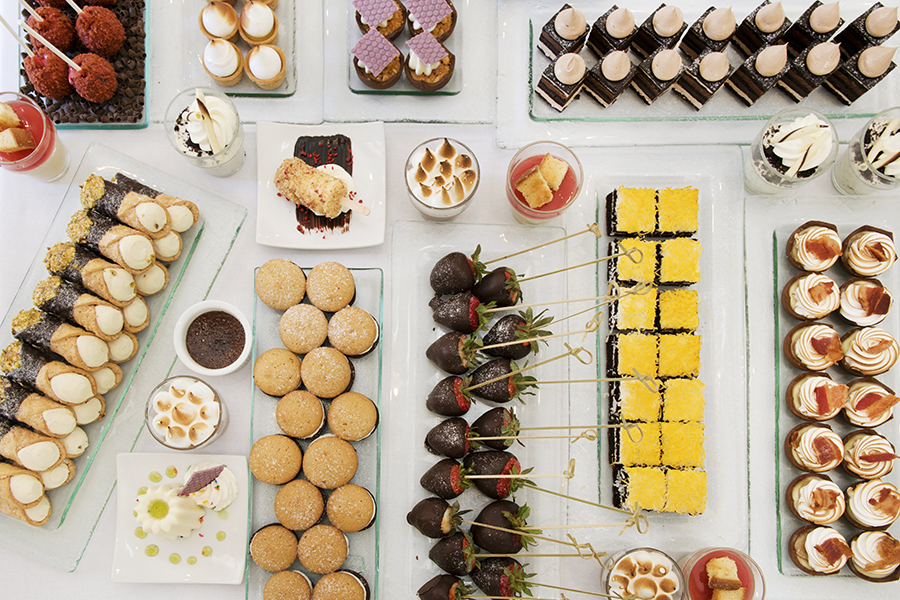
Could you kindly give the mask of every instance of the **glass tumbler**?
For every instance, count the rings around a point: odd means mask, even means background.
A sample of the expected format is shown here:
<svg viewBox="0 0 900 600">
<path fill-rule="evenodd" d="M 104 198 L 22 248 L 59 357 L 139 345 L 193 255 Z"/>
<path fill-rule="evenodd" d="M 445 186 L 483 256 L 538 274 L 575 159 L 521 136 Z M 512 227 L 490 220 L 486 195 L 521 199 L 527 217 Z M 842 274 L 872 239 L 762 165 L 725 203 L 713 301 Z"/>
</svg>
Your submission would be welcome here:
<svg viewBox="0 0 900 600">
<path fill-rule="evenodd" d="M 847 148 L 838 159 L 832 173 L 832 181 L 835 188 L 843 195 L 864 195 L 879 191 L 891 190 L 900 187 L 900 107 L 893 107 L 878 114 L 853 136 Z"/>
</svg>

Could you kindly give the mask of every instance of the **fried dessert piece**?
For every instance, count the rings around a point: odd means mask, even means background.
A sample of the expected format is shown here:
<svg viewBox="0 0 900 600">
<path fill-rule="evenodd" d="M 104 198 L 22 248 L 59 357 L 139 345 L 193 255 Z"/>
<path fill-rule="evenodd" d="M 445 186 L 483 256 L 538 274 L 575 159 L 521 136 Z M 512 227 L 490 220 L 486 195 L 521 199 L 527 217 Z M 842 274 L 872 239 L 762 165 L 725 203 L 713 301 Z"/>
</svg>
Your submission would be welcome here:
<svg viewBox="0 0 900 600">
<path fill-rule="evenodd" d="M 305 206 L 316 213 L 331 218 L 337 217 L 341 212 L 341 203 L 347 196 L 347 185 L 340 179 L 318 169 L 311 167 L 302 160 L 295 158 L 290 158 L 283 161 L 276 172 L 274 180 L 276 188 L 288 199 L 296 204 Z"/>
</svg>

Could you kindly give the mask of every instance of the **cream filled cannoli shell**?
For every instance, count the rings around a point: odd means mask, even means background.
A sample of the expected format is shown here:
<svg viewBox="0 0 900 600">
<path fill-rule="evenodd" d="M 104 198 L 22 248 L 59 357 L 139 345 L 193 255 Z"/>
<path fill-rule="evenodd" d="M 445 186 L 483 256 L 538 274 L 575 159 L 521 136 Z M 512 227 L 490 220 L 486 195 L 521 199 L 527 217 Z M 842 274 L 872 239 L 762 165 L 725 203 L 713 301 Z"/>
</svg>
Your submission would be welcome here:
<svg viewBox="0 0 900 600">
<path fill-rule="evenodd" d="M 174 231 L 170 231 L 166 236 L 159 238 L 153 240 L 154 249 L 158 261 L 171 262 L 175 260 L 179 257 L 183 247 L 183 243 L 180 235 Z"/>
<path fill-rule="evenodd" d="M 114 340 L 107 342 L 108 349 L 109 361 L 113 363 L 120 363 L 128 361 L 136 355 L 138 348 L 138 341 L 134 334 L 124 332 Z"/>
<path fill-rule="evenodd" d="M 43 484 L 45 490 L 50 490 L 55 489 L 64 485 L 73 479 L 76 472 L 76 468 L 74 462 L 70 459 L 66 457 L 60 465 L 52 469 L 38 473 Z"/>
<path fill-rule="evenodd" d="M 10 419 L 16 420 L 33 428 L 39 432 L 52 437 L 61 437 L 70 434 L 76 425 L 75 413 L 68 407 L 36 393 L 30 392 L 23 387 L 4 378 L 0 378 L 0 414 Z"/>
<path fill-rule="evenodd" d="M 42 496 L 36 505 L 30 508 L 24 509 L 0 496 L 0 512 L 23 521 L 28 524 L 36 527 L 45 524 L 49 519 L 51 512 L 51 506 L 49 501 L 46 496 Z"/>
<path fill-rule="evenodd" d="M 160 194 L 155 198 L 157 202 L 163 205 L 169 213 L 171 230 L 181 233 L 191 228 L 199 219 L 200 214 L 197 206 L 193 202 L 166 194 Z"/>
<path fill-rule="evenodd" d="M 137 293 L 143 296 L 149 296 L 157 293 L 166 287 L 168 280 L 168 271 L 160 262 L 155 262 L 146 272 L 135 277 Z"/>
<path fill-rule="evenodd" d="M 168 210 L 154 199 L 142 194 L 125 189 L 96 175 L 90 175 L 81 187 L 80 200 L 85 210 L 95 209 L 102 213 L 154 238 L 162 238 L 170 232 L 170 220 Z"/>
<path fill-rule="evenodd" d="M 19 339 L 43 350 L 52 352 L 62 357 L 73 366 L 89 371 L 98 369 L 110 360 L 104 341 L 82 329 L 68 324 L 57 317 L 43 313 L 35 309 L 30 309 L 25 311 L 21 311 L 13 321 L 13 335 Z"/>
<path fill-rule="evenodd" d="M 64 458 L 72 459 L 82 455 L 89 445 L 89 440 L 85 431 L 81 427 L 77 427 L 69 435 L 59 440 L 65 448 L 65 454 Z"/>
<path fill-rule="evenodd" d="M 5 431 L 0 439 L 0 455 L 27 469 L 34 471 L 44 471 L 58 466 L 67 456 L 66 448 L 60 440 L 43 435 L 16 425 L 13 421 L 0 417 L 0 432 Z"/>
<path fill-rule="evenodd" d="M 123 375 L 122 369 L 116 363 L 110 362 L 91 374 L 96 383 L 97 394 L 101 396 L 118 386 L 122 379 Z"/>
<path fill-rule="evenodd" d="M 44 311 L 74 322 L 104 340 L 112 339 L 122 331 L 125 319 L 120 308 L 107 301 L 88 293 L 84 293 L 82 289 L 55 276 L 44 280 L 36 286 L 32 296 L 35 306 Z"/>
<path fill-rule="evenodd" d="M 77 426 L 87 425 L 97 421 L 105 415 L 105 399 L 99 395 L 90 399 L 86 402 L 78 405 L 73 405 L 71 408 L 74 413 Z"/>
<path fill-rule="evenodd" d="M 137 296 L 131 303 L 122 309 L 125 321 L 124 326 L 124 330 L 131 333 L 137 333 L 143 330 L 149 325 L 150 319 L 150 312 L 145 300 L 142 296 Z"/>
<path fill-rule="evenodd" d="M 73 242 L 83 244 L 120 266 L 130 273 L 137 274 L 144 272 L 154 263 L 155 255 L 150 237 L 126 225 L 117 224 L 113 220 L 93 212 L 89 214 L 84 211 L 77 211 L 71 219 L 66 231 Z"/>
<path fill-rule="evenodd" d="M 12 380 L 34 388 L 50 398 L 67 405 L 83 403 L 97 394 L 96 382 L 88 372 L 60 361 L 52 360 L 36 349 L 17 340 L 4 349 L 2 355 L 3 369 Z"/>
<path fill-rule="evenodd" d="M 37 506 L 44 493 L 44 488 L 39 474 L 5 462 L 0 462 L 0 497 L 11 501 L 23 509 Z"/>
<path fill-rule="evenodd" d="M 80 285 L 116 306 L 125 306 L 135 298 L 136 292 L 133 276 L 121 267 L 117 266 L 70 242 L 57 243 L 49 249 L 45 257 L 44 262 L 49 272 Z"/>
</svg>

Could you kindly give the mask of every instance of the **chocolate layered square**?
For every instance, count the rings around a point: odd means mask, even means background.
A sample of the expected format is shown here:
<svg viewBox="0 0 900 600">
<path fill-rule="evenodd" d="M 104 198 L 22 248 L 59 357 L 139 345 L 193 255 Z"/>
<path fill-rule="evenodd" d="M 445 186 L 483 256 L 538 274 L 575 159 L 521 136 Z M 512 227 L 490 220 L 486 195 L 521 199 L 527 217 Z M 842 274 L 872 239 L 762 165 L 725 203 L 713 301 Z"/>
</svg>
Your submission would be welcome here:
<svg viewBox="0 0 900 600">
<path fill-rule="evenodd" d="M 572 84 L 563 83 L 556 74 L 555 69 L 558 62 L 569 57 L 581 58 L 576 54 L 563 54 L 552 62 L 543 72 L 535 91 L 541 97 L 556 110 L 561 112 L 571 103 L 582 89 L 586 74 L 583 70 L 581 77 Z"/>
<path fill-rule="evenodd" d="M 727 61 L 727 57 L 722 53 L 707 49 L 688 66 L 673 86 L 674 91 L 680 95 L 699 111 L 723 86 L 737 68 L 729 65 L 726 73 L 720 79 L 708 80 L 701 74 L 701 62 L 710 55 L 720 55 Z"/>
<path fill-rule="evenodd" d="M 880 8 L 884 7 L 882 3 L 877 2 L 852 22 L 833 39 L 834 43 L 839 43 L 841 46 L 842 57 L 848 58 L 856 54 L 860 51 L 868 47 L 881 44 L 889 38 L 900 29 L 900 21 L 898 21 L 892 31 L 887 35 L 880 37 L 875 37 L 867 31 L 866 21 L 870 14 Z"/>
<path fill-rule="evenodd" d="M 766 6 L 770 4 L 770 0 L 766 0 L 750 13 L 740 24 L 732 40 L 737 47 L 746 55 L 752 55 L 760 49 L 773 44 L 783 36 L 790 28 L 792 23 L 789 18 L 785 17 L 781 26 L 775 31 L 770 33 L 762 32 L 756 24 L 756 17 L 758 12 Z"/>
<path fill-rule="evenodd" d="M 722 51 L 730 42 L 733 35 L 726 39 L 720 41 L 711 39 L 705 32 L 703 28 L 703 22 L 717 7 L 710 7 L 690 26 L 679 44 L 679 49 L 691 60 L 695 59 L 706 50 L 717 52 Z"/>
<path fill-rule="evenodd" d="M 651 104 L 673 86 L 683 72 L 685 67 L 681 64 L 677 74 L 670 79 L 663 79 L 659 77 L 654 73 L 653 62 L 656 57 L 664 52 L 675 52 L 677 55 L 677 50 L 673 50 L 669 48 L 660 47 L 649 56 L 641 62 L 631 82 L 631 86 L 636 90 L 641 97 L 647 104 Z"/>
<path fill-rule="evenodd" d="M 591 27 L 586 43 L 587 48 L 593 52 L 598 58 L 607 55 L 610 51 L 620 50 L 624 51 L 628 49 L 637 30 L 636 27 L 628 36 L 621 38 L 616 38 L 609 33 L 607 27 L 607 22 L 611 14 L 619 8 L 614 4 L 609 10 L 598 18 Z"/>
<path fill-rule="evenodd" d="M 541 31 L 538 42 L 538 47 L 546 56 L 552 60 L 561 55 L 567 53 L 577 53 L 583 48 L 588 37 L 588 30 L 586 27 L 584 32 L 576 38 L 572 40 L 565 39 L 556 31 L 555 22 L 558 15 L 567 9 L 572 8 L 570 4 L 567 3 L 562 6 L 558 12 L 545 23 Z"/>
<path fill-rule="evenodd" d="M 878 77 L 868 77 L 861 72 L 859 66 L 860 55 L 866 50 L 860 50 L 840 65 L 823 83 L 824 88 L 835 96 L 844 104 L 849 106 L 860 97 L 874 87 L 896 68 L 896 64 L 891 62 L 885 72 Z"/>
<path fill-rule="evenodd" d="M 675 47 L 688 26 L 684 22 L 681 28 L 673 35 L 666 37 L 659 35 L 655 30 L 653 24 L 653 19 L 657 12 L 667 5 L 663 3 L 646 19 L 638 29 L 633 38 L 631 44 L 631 48 L 642 60 L 648 57 L 659 49 L 666 49 Z"/>
<path fill-rule="evenodd" d="M 764 76 L 756 69 L 756 61 L 758 56 L 767 49 L 762 48 L 750 55 L 734 72 L 726 82 L 728 86 L 746 105 L 751 106 L 768 91 L 777 84 L 778 80 L 786 73 L 791 66 L 791 62 L 785 61 L 784 67 L 776 74 L 772 76 Z"/>
<path fill-rule="evenodd" d="M 824 3 L 817 0 L 799 17 L 795 20 L 791 26 L 778 41 L 788 44 L 789 57 L 793 60 L 806 49 L 810 48 L 814 45 L 828 41 L 843 24 L 845 19 L 841 18 L 835 28 L 826 32 L 818 32 L 813 29 L 810 23 L 811 14 Z"/>
<path fill-rule="evenodd" d="M 833 73 L 834 69 L 823 75 L 816 75 L 809 70 L 808 57 L 811 51 L 819 45 L 806 49 L 791 63 L 791 67 L 776 84 L 796 102 L 799 102 L 805 98 L 823 83 Z M 840 66 L 836 64 L 835 69 Z"/>
<path fill-rule="evenodd" d="M 603 61 L 612 54 L 618 52 L 614 57 L 624 55 L 628 61 L 627 54 L 621 51 L 613 51 L 602 59 L 588 71 L 584 84 L 585 90 L 604 107 L 608 107 L 615 102 L 618 98 L 628 87 L 637 71 L 638 67 L 632 63 L 626 75 L 620 79 L 616 80 L 609 79 L 604 72 Z"/>
</svg>

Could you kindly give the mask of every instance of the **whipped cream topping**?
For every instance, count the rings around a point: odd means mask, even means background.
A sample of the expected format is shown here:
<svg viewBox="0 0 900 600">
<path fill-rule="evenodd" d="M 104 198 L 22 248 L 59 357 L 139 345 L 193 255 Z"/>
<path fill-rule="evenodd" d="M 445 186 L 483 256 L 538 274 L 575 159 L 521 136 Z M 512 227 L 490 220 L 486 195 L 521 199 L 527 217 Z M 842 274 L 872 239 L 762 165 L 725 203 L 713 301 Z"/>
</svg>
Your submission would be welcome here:
<svg viewBox="0 0 900 600">
<path fill-rule="evenodd" d="M 867 156 L 873 167 L 888 176 L 895 177 L 900 176 L 900 119 L 893 119 L 888 122 L 873 123 L 870 127 L 869 134 L 875 140 L 867 151 Z"/>
<path fill-rule="evenodd" d="M 859 326 L 868 326 L 875 325 L 884 320 L 892 305 L 892 294 L 876 280 L 862 279 L 855 279 L 847 282 L 841 287 L 840 312 L 845 319 Z"/>
<path fill-rule="evenodd" d="M 791 177 L 796 177 L 799 172 L 813 169 L 821 165 L 832 153 L 835 135 L 831 125 L 823 121 L 812 113 L 804 117 L 800 117 L 789 123 L 777 124 L 771 133 L 767 133 L 767 140 L 776 156 L 781 158 L 783 165 L 788 168 L 784 176 Z"/>
<path fill-rule="evenodd" d="M 273 79 L 278 76 L 282 69 L 282 60 L 275 48 L 269 45 L 260 45 L 251 49 L 247 56 L 247 66 L 249 70 L 256 78 L 264 81 Z"/>
<path fill-rule="evenodd" d="M 603 58 L 601 65 L 601 73 L 608 81 L 620 81 L 626 77 L 632 68 L 632 62 L 628 57 L 626 52 L 622 51 L 613 51 Z"/>
<path fill-rule="evenodd" d="M 64 446 L 66 451 L 67 457 L 71 458 L 79 456 L 86 450 L 89 444 L 89 440 L 85 431 L 81 428 L 76 426 L 72 432 L 60 439 Z"/>
<path fill-rule="evenodd" d="M 409 58 L 409 67 L 418 75 L 430 76 L 433 71 L 437 70 L 441 63 L 439 62 L 431 64 L 424 63 L 414 51 L 410 49 Z"/>
<path fill-rule="evenodd" d="M 27 469 L 34 471 L 44 471 L 52 467 L 56 466 L 63 457 L 57 444 L 49 441 L 39 441 L 17 450 L 15 456 L 19 463 Z"/>
<path fill-rule="evenodd" d="M 175 204 L 167 207 L 171 223 L 172 230 L 176 232 L 183 232 L 193 226 L 194 222 L 194 214 L 188 207 L 180 204 Z"/>
<path fill-rule="evenodd" d="M 806 561 L 812 570 L 821 573 L 833 573 L 839 571 L 846 563 L 850 554 L 849 548 L 844 537 L 837 531 L 829 527 L 816 527 L 807 534 L 803 544 L 806 556 Z M 836 544 L 844 550 L 839 557 L 833 563 L 822 549 L 827 543 Z"/>
<path fill-rule="evenodd" d="M 844 365 L 854 369 L 866 375 L 875 375 L 885 372 L 895 364 L 900 354 L 900 346 L 890 333 L 878 327 L 866 327 L 852 332 L 843 340 L 842 345 L 844 356 Z"/>
<path fill-rule="evenodd" d="M 791 258 L 802 266 L 806 271 L 820 272 L 826 270 L 835 264 L 841 254 L 841 240 L 836 231 L 830 228 L 819 225 L 812 225 L 793 234 L 794 242 L 791 251 Z"/>
<path fill-rule="evenodd" d="M 582 57 L 575 53 L 568 53 L 560 56 L 556 61 L 554 67 L 554 74 L 561 83 L 565 85 L 574 85 L 583 79 L 585 75 L 586 69 L 584 61 Z"/>
<path fill-rule="evenodd" d="M 233 472 L 226 466 L 218 476 L 210 483 L 201 489 L 187 496 L 199 506 L 209 508 L 217 512 L 221 511 L 229 506 L 237 497 L 239 489 L 237 478 Z M 183 477 L 186 484 L 194 472 L 218 466 L 222 463 L 206 461 L 190 466 Z"/>
<path fill-rule="evenodd" d="M 170 231 L 167 235 L 161 238 L 152 239 L 155 253 L 160 260 L 165 260 L 175 256 L 181 250 L 182 244 L 179 234 L 174 231 Z M 134 326 L 140 325 L 144 320 L 134 323 L 129 320 L 128 323 Z"/>
<path fill-rule="evenodd" d="M 758 29 L 764 33 L 774 33 L 784 24 L 785 18 L 784 10 L 781 1 L 776 3 L 767 5 L 760 8 L 755 17 L 754 21 Z"/>
<path fill-rule="evenodd" d="M 570 40 L 574 40 L 581 36 L 585 31 L 587 27 L 586 20 L 582 12 L 574 8 L 570 7 L 559 12 L 554 21 L 554 27 L 556 31 L 563 39 Z"/>
<path fill-rule="evenodd" d="M 112 362 L 123 362 L 131 358 L 134 354 L 136 347 L 136 341 L 126 334 L 122 334 L 113 340 L 107 343 L 108 353 L 108 360 Z"/>
<path fill-rule="evenodd" d="M 875 38 L 881 38 L 890 35 L 896 27 L 898 22 L 898 7 L 880 7 L 871 12 L 867 17 L 865 21 L 865 27 L 867 32 Z"/>
<path fill-rule="evenodd" d="M 262 39 L 268 37 L 275 26 L 275 17 L 274 13 L 270 7 L 259 2 L 248 2 L 241 11 L 240 20 L 241 27 L 246 35 L 255 39 Z"/>
<path fill-rule="evenodd" d="M 833 3 L 823 4 L 815 8 L 810 15 L 809 22 L 810 28 L 817 33 L 824 34 L 834 31 L 839 25 L 841 20 L 839 1 Z"/>
<path fill-rule="evenodd" d="M 99 397 L 94 397 L 84 403 L 71 407 L 75 415 L 75 421 L 77 425 L 86 425 L 94 422 L 100 418 L 103 414 L 104 406 Z M 99 394 L 99 386 L 98 391 Z"/>
<path fill-rule="evenodd" d="M 735 16 L 731 7 L 719 8 L 711 12 L 704 20 L 701 27 L 705 35 L 712 40 L 717 41 L 723 41 L 727 39 L 734 33 L 736 26 Z"/>
<path fill-rule="evenodd" d="M 825 42 L 816 45 L 807 53 L 806 63 L 807 67 L 811 74 L 818 76 L 823 76 L 828 74 L 836 69 L 840 61 L 840 45 L 829 42 Z"/>
<path fill-rule="evenodd" d="M 236 12 L 232 6 L 224 2 L 219 1 L 215 1 L 207 4 L 201 11 L 201 18 L 203 26 L 209 34 L 218 38 L 224 38 L 229 37 L 236 32 L 238 23 L 238 17 Z"/>
<path fill-rule="evenodd" d="M 219 423 L 220 415 L 219 400 L 213 390 L 200 380 L 189 377 L 180 377 L 169 382 L 167 388 L 158 392 L 151 401 L 155 413 L 151 425 L 159 438 L 165 441 L 166 445 L 175 448 L 188 448 L 196 446 L 204 442 L 212 435 Z"/>
<path fill-rule="evenodd" d="M 63 485 L 68 482 L 70 473 L 70 465 L 74 470 L 74 465 L 70 459 L 66 459 L 59 465 L 52 469 L 38 473 L 41 479 L 42 484 L 45 490 L 55 489 Z"/>
<path fill-rule="evenodd" d="M 807 418 L 819 420 L 825 420 L 834 417 L 841 409 L 843 405 L 836 405 L 826 412 L 821 412 L 824 407 L 820 405 L 819 396 L 828 390 L 831 394 L 835 394 L 846 399 L 847 393 L 846 387 L 823 375 L 807 375 L 799 382 L 791 387 L 791 401 L 795 409 Z"/>
<path fill-rule="evenodd" d="M 659 51 L 653 59 L 651 65 L 651 69 L 654 76 L 661 81 L 669 81 L 678 76 L 681 71 L 683 64 L 680 56 L 676 50 L 672 49 Z"/>
<path fill-rule="evenodd" d="M 68 404 L 79 404 L 85 402 L 94 395 L 92 383 L 89 379 L 82 374 L 69 372 L 62 373 L 51 378 L 50 383 L 51 390 L 60 400 Z"/>
<path fill-rule="evenodd" d="M 792 353 L 808 370 L 821 371 L 835 364 L 841 357 L 829 356 L 827 351 L 821 353 L 816 346 L 822 347 L 825 340 L 831 340 L 832 345 L 834 338 L 838 337 L 834 329 L 827 325 L 819 323 L 814 323 L 801 327 L 794 332 L 790 345 Z"/>
<path fill-rule="evenodd" d="M 165 210 L 162 206 L 155 202 L 143 202 L 136 207 L 135 212 L 141 225 L 149 232 L 155 233 L 163 229 L 168 223 L 168 218 Z"/>
<path fill-rule="evenodd" d="M 79 336 L 76 340 L 76 346 L 77 352 L 89 369 L 98 368 L 109 361 L 109 351 L 106 342 L 95 336 L 91 335 Z"/>
<path fill-rule="evenodd" d="M 683 11 L 679 8 L 674 6 L 664 6 L 655 12 L 652 19 L 653 30 L 660 36 L 665 38 L 673 36 L 679 33 L 684 23 Z"/>
<path fill-rule="evenodd" d="M 148 238 L 138 235 L 132 235 L 122 238 L 119 242 L 118 247 L 126 266 L 136 270 L 140 270 L 148 267 L 153 261 L 155 257 L 153 250 L 152 243 Z"/>
<path fill-rule="evenodd" d="M 103 334 L 108 335 L 116 335 L 121 331 L 124 325 L 124 317 L 121 310 L 110 306 L 102 305 L 98 305 L 94 307 L 94 312 L 98 327 Z"/>
<path fill-rule="evenodd" d="M 61 407 L 59 408 L 44 410 L 41 416 L 48 430 L 55 435 L 65 435 L 73 431 L 75 426 L 78 424 L 73 411 L 68 408 Z"/>
<path fill-rule="evenodd" d="M 115 387 L 118 383 L 118 377 L 116 372 L 108 365 L 96 371 L 91 373 L 97 386 L 97 393 L 103 395 Z"/>
<path fill-rule="evenodd" d="M 633 14 L 626 8 L 617 8 L 607 17 L 606 26 L 606 30 L 609 35 L 616 39 L 622 39 L 632 34 L 635 28 L 635 22 Z"/>
<path fill-rule="evenodd" d="M 845 259 L 849 268 L 860 276 L 869 277 L 880 275 L 893 265 L 897 258 L 896 250 L 892 238 L 880 232 L 869 230 L 864 230 L 852 236 L 844 251 Z"/>
<path fill-rule="evenodd" d="M 835 468 L 843 462 L 844 446 L 840 436 L 827 426 L 810 424 L 801 426 L 789 435 L 789 439 L 792 456 L 796 462 L 812 472 L 821 473 Z M 821 454 L 823 449 L 827 449 L 825 454 Z"/>
<path fill-rule="evenodd" d="M 135 282 L 133 276 L 122 268 L 108 268 L 103 270 L 102 274 L 103 280 L 110 294 L 116 301 L 123 302 L 128 302 L 134 299 L 136 295 Z"/>
<path fill-rule="evenodd" d="M 843 514 L 845 510 L 845 499 L 842 489 L 829 479 L 825 479 L 815 476 L 808 475 L 800 477 L 797 483 L 791 488 L 791 501 L 800 518 L 808 522 L 820 525 L 826 525 L 837 521 Z"/>
<path fill-rule="evenodd" d="M 876 433 L 868 433 L 863 431 L 852 434 L 848 437 L 844 446 L 844 460 L 846 469 L 866 480 L 883 477 L 892 471 L 894 458 L 894 449 L 889 440 Z"/>
<path fill-rule="evenodd" d="M 661 596 L 672 597 L 681 596 L 681 591 L 679 582 L 673 572 L 679 568 L 669 557 L 659 552 L 644 550 L 636 550 L 628 553 L 617 561 L 609 576 L 609 592 L 623 596 L 632 594 L 639 598 L 655 598 Z"/>
<path fill-rule="evenodd" d="M 209 72 L 216 77 L 227 77 L 233 74 L 237 71 L 239 65 L 238 48 L 226 40 L 218 39 L 209 41 L 204 49 L 203 56 L 203 62 Z"/>
<path fill-rule="evenodd" d="M 900 493 L 895 486 L 879 479 L 872 480 L 856 484 L 847 489 L 847 508 L 848 514 L 861 524 L 873 528 L 888 526 L 897 520 L 900 509 Z"/>
<path fill-rule="evenodd" d="M 885 532 L 874 531 L 872 532 L 864 532 L 855 537 L 851 542 L 851 549 L 853 553 L 852 561 L 857 570 L 872 578 L 880 579 L 892 574 L 900 564 L 898 557 L 898 549 L 900 549 L 900 542 Z"/>
<path fill-rule="evenodd" d="M 800 316 L 810 320 L 817 320 L 839 308 L 840 304 L 840 297 L 838 285 L 830 278 L 819 273 L 812 273 L 798 277 L 789 284 L 788 291 L 791 309 Z"/>
<path fill-rule="evenodd" d="M 205 96 L 205 104 L 213 124 L 213 128 L 218 142 L 223 148 L 231 142 L 236 132 L 238 121 L 237 115 L 224 100 L 213 96 Z M 197 145 L 205 152 L 212 152 L 212 147 L 210 143 L 200 110 L 198 102 L 196 98 L 189 108 L 186 128 L 192 143 Z"/>
<path fill-rule="evenodd" d="M 767 47 L 758 54 L 754 64 L 757 71 L 762 77 L 773 77 L 779 74 L 783 70 L 787 63 L 788 54 L 787 51 L 787 44 L 777 45 Z"/>
<path fill-rule="evenodd" d="M 436 207 L 445 207 L 457 204 L 469 196 L 477 184 L 479 175 L 472 157 L 462 152 L 449 140 L 444 138 L 436 148 L 428 146 L 409 161 L 406 173 L 408 189 L 423 203 Z"/>
<path fill-rule="evenodd" d="M 183 486 L 172 483 L 149 487 L 146 492 L 139 496 L 137 505 L 134 510 L 136 515 L 136 521 L 143 531 L 165 539 L 174 540 L 180 537 L 186 537 L 190 535 L 191 531 L 200 528 L 206 511 L 189 499 L 177 495 Z"/>
<path fill-rule="evenodd" d="M 49 516 L 51 509 L 51 505 L 48 498 L 45 496 L 39 500 L 38 504 L 31 508 L 23 509 L 27 518 L 36 523 L 42 522 Z"/>
<path fill-rule="evenodd" d="M 861 51 L 857 64 L 859 70 L 861 74 L 868 78 L 878 78 L 885 74 L 893 62 L 893 58 L 898 47 L 874 46 Z"/>
<path fill-rule="evenodd" d="M 861 379 L 850 383 L 848 401 L 844 408 L 844 416 L 852 425 L 863 427 L 875 427 L 884 423 L 892 416 L 893 406 L 897 404 L 900 399 L 875 380 Z"/>
<path fill-rule="evenodd" d="M 721 52 L 710 52 L 700 62 L 698 71 L 701 77 L 705 80 L 711 82 L 720 81 L 729 74 L 731 67 L 730 63 L 725 53 Z"/>
</svg>

